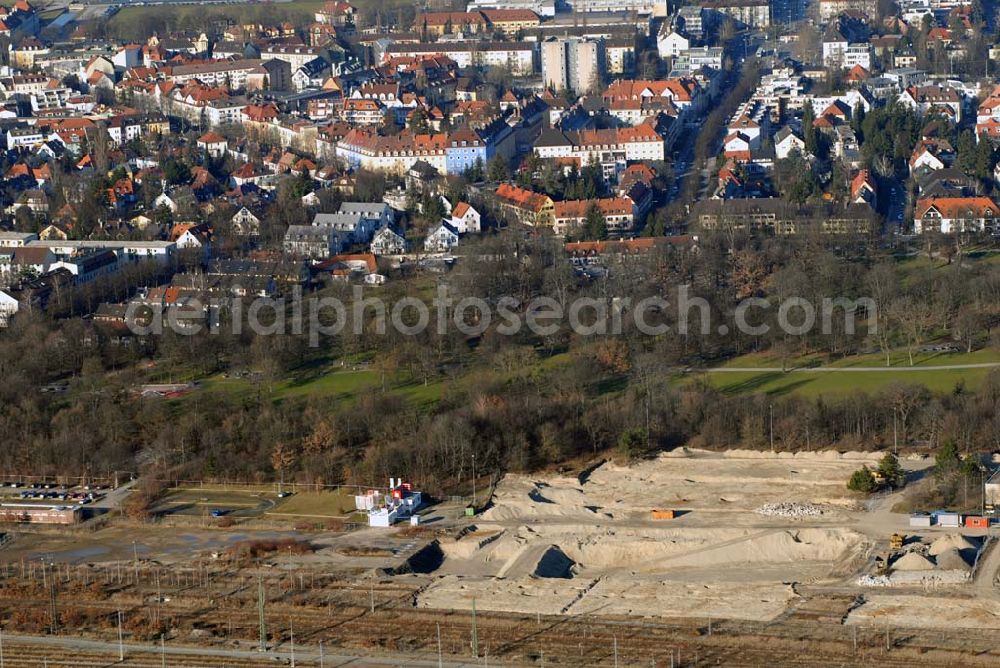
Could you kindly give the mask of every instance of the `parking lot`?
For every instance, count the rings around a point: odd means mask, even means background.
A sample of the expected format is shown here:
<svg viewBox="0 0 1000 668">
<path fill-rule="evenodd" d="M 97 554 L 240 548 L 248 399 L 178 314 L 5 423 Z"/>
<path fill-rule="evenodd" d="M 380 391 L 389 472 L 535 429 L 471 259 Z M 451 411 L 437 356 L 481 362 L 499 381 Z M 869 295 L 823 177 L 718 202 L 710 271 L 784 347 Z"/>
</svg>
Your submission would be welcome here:
<svg viewBox="0 0 1000 668">
<path fill-rule="evenodd" d="M 0 483 L 0 502 L 32 503 L 36 501 L 40 505 L 51 505 L 56 502 L 68 505 L 88 505 L 101 500 L 111 489 L 110 485 L 93 484 L 65 485 L 55 481 L 43 482 L 25 482 L 8 480 Z"/>
</svg>

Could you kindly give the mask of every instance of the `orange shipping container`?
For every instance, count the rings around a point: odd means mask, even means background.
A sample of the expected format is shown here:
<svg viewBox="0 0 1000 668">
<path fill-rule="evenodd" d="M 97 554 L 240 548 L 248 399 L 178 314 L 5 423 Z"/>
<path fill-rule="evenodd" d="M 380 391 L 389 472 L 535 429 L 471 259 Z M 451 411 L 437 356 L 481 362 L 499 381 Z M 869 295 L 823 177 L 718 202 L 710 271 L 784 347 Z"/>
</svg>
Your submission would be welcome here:
<svg viewBox="0 0 1000 668">
<path fill-rule="evenodd" d="M 655 520 L 666 519 L 674 519 L 674 510 L 651 510 L 651 518 Z"/>
<path fill-rule="evenodd" d="M 967 528 L 980 528 L 987 529 L 989 526 L 989 518 L 977 516 L 967 516 L 965 519 Z"/>
</svg>

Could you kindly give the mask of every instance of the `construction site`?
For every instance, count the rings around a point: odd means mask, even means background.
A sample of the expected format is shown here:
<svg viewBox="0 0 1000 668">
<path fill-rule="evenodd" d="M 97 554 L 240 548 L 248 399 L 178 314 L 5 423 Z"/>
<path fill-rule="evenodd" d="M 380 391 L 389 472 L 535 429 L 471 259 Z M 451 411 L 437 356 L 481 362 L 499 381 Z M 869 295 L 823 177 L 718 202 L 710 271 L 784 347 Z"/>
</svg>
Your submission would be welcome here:
<svg viewBox="0 0 1000 668">
<path fill-rule="evenodd" d="M 576 474 L 505 477 L 467 513 L 465 502 L 432 503 L 415 509 L 420 522 L 324 529 L 261 530 L 251 522 L 165 531 L 162 525 L 114 519 L 95 527 L 12 529 L 16 537 L 0 548 L 0 610 L 4 666 L 198 666 L 331 665 L 572 666 L 816 665 L 815 656 L 836 665 L 998 665 L 1000 650 L 983 631 L 1000 629 L 999 555 L 987 527 L 910 527 L 907 514 L 893 513 L 894 493 L 866 499 L 848 491 L 845 482 L 861 464 L 875 465 L 880 453 L 773 453 L 679 450 L 628 467 L 604 462 Z M 903 460 L 904 468 L 917 477 L 930 463 L 920 457 Z"/>
</svg>

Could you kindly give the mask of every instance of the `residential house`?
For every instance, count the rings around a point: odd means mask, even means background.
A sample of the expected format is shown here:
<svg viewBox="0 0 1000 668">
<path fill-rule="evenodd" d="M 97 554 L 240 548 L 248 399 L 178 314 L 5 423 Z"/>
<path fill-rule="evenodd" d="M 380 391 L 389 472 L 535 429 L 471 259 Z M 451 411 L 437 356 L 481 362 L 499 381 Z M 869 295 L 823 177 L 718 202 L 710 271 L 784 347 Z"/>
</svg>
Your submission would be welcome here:
<svg viewBox="0 0 1000 668">
<path fill-rule="evenodd" d="M 688 50 L 691 44 L 690 39 L 684 35 L 671 29 L 667 29 L 668 23 L 664 22 L 664 28 L 665 32 L 661 31 L 657 37 L 657 46 L 658 52 L 661 58 L 675 57 Z"/>
<path fill-rule="evenodd" d="M 19 279 L 36 277 L 48 273 L 57 261 L 56 255 L 50 249 L 27 246 L 29 247 L 0 248 L 0 281 L 4 285 L 10 285 Z"/>
<path fill-rule="evenodd" d="M 992 199 L 982 196 L 976 197 L 951 197 L 923 198 L 918 200 L 914 212 L 914 229 L 917 234 L 932 231 L 939 231 L 944 234 L 986 231 L 995 234 L 1000 231 L 996 223 L 1000 209 Z"/>
<path fill-rule="evenodd" d="M 953 126 L 961 122 L 962 108 L 962 98 L 954 88 L 936 85 L 908 87 L 901 92 L 898 99 L 901 104 L 914 110 L 920 115 L 924 115 L 928 113 L 936 113 L 946 117 Z"/>
<path fill-rule="evenodd" d="M 65 269 L 73 275 L 73 284 L 80 285 L 89 283 L 99 278 L 109 276 L 117 272 L 119 267 L 118 257 L 114 251 L 109 249 L 95 249 L 55 262 L 51 266 L 51 270 Z"/>
<path fill-rule="evenodd" d="M 225 156 L 228 148 L 228 141 L 222 136 L 214 132 L 208 132 L 197 139 L 197 147 L 201 150 L 205 151 L 208 155 L 214 158 L 220 158 Z"/>
<path fill-rule="evenodd" d="M 501 183 L 494 192 L 498 204 L 504 212 L 509 214 L 519 223 L 535 227 L 551 226 L 554 222 L 554 201 L 547 196 L 504 183 Z"/>
<path fill-rule="evenodd" d="M 605 225 L 608 233 L 615 236 L 631 232 L 635 222 L 635 206 L 631 199 L 621 197 L 590 200 L 570 200 L 554 203 L 554 217 L 553 233 L 560 236 L 564 236 L 585 227 L 587 215 L 591 205 L 595 205 L 603 216 Z"/>
<path fill-rule="evenodd" d="M 481 214 L 467 202 L 459 202 L 454 208 L 451 213 L 451 217 L 449 224 L 461 235 L 469 233 L 479 233 L 481 230 Z"/>
<path fill-rule="evenodd" d="M 876 206 L 877 192 L 875 183 L 868 169 L 861 169 L 851 182 L 851 202 L 858 204 L 865 203 L 872 207 Z"/>
<path fill-rule="evenodd" d="M 333 253 L 340 248 L 339 238 L 333 228 L 329 227 L 308 225 L 292 225 L 287 229 L 283 242 L 284 253 L 300 257 L 316 259 L 329 257 Z"/>
<path fill-rule="evenodd" d="M 790 127 L 785 126 L 775 134 L 774 139 L 775 155 L 777 159 L 785 159 L 796 153 L 804 156 L 806 153 L 805 142 L 798 136 L 794 132 Z"/>
<path fill-rule="evenodd" d="M 209 250 L 212 231 L 208 224 L 181 223 L 174 226 L 170 231 L 168 236 L 169 240 L 175 243 L 179 249 L 203 249 L 207 255 Z"/>
<path fill-rule="evenodd" d="M 366 283 L 379 284 L 384 283 L 384 278 L 377 274 L 377 260 L 373 254 L 337 254 L 324 261 L 314 265 L 313 271 L 317 273 L 329 273 L 332 278 L 340 280 L 348 280 L 355 277 L 361 277 Z"/>
<path fill-rule="evenodd" d="M 949 166 L 954 162 L 956 154 L 949 141 L 945 139 L 925 138 L 917 142 L 909 162 L 911 173 L 922 169 L 929 170 L 939 170 Z"/>
<path fill-rule="evenodd" d="M 725 200 L 716 199 L 699 201 L 692 206 L 692 214 L 702 230 L 744 230 L 748 232 L 781 235 L 795 235 L 811 231 L 833 235 L 848 235 L 852 237 L 866 237 L 878 230 L 878 220 L 871 208 L 865 204 L 851 204 L 846 207 L 840 204 L 830 203 L 809 206 L 792 204 L 779 198 L 752 198 Z"/>
<path fill-rule="evenodd" d="M 19 301 L 5 291 L 0 291 L 0 327 L 7 327 L 13 317 L 19 309 Z"/>
<path fill-rule="evenodd" d="M 447 252 L 459 244 L 459 237 L 458 233 L 448 222 L 442 221 L 438 226 L 427 235 L 424 244 L 424 249 L 429 252 Z"/>
<path fill-rule="evenodd" d="M 406 241 L 404 237 L 387 226 L 380 229 L 375 235 L 370 246 L 371 253 L 377 256 L 392 255 L 398 255 L 406 252 Z"/>
<path fill-rule="evenodd" d="M 377 230 L 388 225 L 392 222 L 392 212 L 386 203 L 343 202 L 336 213 L 318 213 L 313 217 L 312 226 L 332 229 L 335 233 L 351 243 L 369 243 Z"/>
<path fill-rule="evenodd" d="M 538 27 L 541 22 L 538 14 L 529 9 L 515 8 L 502 8 L 498 9 L 484 9 L 480 12 L 485 18 L 494 32 L 500 32 L 509 38 L 514 38 L 521 32 Z"/>
</svg>

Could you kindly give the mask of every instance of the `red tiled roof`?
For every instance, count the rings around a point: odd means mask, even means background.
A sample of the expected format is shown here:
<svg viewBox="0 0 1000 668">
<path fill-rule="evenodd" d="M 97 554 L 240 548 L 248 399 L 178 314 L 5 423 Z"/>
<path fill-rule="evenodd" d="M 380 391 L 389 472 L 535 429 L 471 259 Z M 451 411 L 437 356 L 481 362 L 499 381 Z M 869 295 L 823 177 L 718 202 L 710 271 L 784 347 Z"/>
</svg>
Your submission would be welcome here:
<svg viewBox="0 0 1000 668">
<path fill-rule="evenodd" d="M 867 169 L 863 169 L 853 178 L 851 185 L 851 191 L 852 197 L 856 197 L 862 189 L 866 186 L 874 192 L 875 190 L 875 184 L 871 178 L 870 173 Z"/>
<path fill-rule="evenodd" d="M 554 215 L 556 219 L 569 218 L 583 218 L 592 204 L 596 204 L 603 215 L 625 215 L 633 213 L 633 202 L 625 198 L 607 198 L 592 200 L 570 200 L 554 203 Z"/>
<path fill-rule="evenodd" d="M 606 241 L 587 241 L 571 242 L 564 244 L 564 250 L 568 253 L 574 255 L 597 255 L 614 252 L 621 253 L 629 252 L 634 253 L 648 252 L 658 246 L 690 244 L 694 237 L 686 236 L 660 237 L 642 237 L 633 239 Z"/>
<path fill-rule="evenodd" d="M 224 137 L 214 132 L 210 131 L 198 138 L 198 143 L 207 144 L 213 144 L 226 143 L 227 141 Z"/>
<path fill-rule="evenodd" d="M 968 217 L 980 218 L 986 215 L 995 216 L 1000 215 L 1000 208 L 992 199 L 982 196 L 977 197 L 950 197 L 928 198 L 917 200 L 916 213 L 917 218 L 923 218 L 932 207 L 944 218 L 949 219 Z"/>
<path fill-rule="evenodd" d="M 551 201 L 547 196 L 507 184 L 501 184 L 495 192 L 496 196 L 514 206 L 538 212 Z"/>
<path fill-rule="evenodd" d="M 523 22 L 538 21 L 539 17 L 535 12 L 527 9 L 485 9 L 480 12 L 492 23 L 503 22 Z"/>
</svg>

